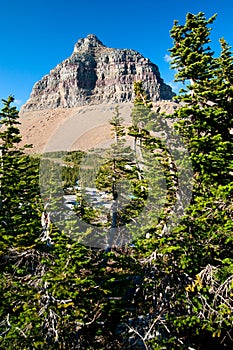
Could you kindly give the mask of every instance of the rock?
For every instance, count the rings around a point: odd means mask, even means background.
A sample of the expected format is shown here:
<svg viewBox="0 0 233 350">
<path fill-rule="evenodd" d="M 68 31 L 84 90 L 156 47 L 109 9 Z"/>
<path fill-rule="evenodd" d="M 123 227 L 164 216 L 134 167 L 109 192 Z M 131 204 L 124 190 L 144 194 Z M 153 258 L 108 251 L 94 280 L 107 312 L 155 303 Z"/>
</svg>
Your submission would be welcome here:
<svg viewBox="0 0 233 350">
<path fill-rule="evenodd" d="M 28 101 L 21 109 L 21 113 L 31 111 L 61 108 L 71 108 L 88 105 L 106 103 L 121 103 L 133 101 L 133 85 L 134 81 L 142 80 L 146 91 L 153 102 L 164 100 L 170 100 L 174 95 L 170 86 L 166 85 L 160 75 L 158 67 L 147 58 L 145 58 L 139 53 L 130 49 L 117 49 L 106 47 L 95 35 L 91 34 L 83 39 L 79 39 L 75 45 L 72 55 L 59 64 L 34 85 L 32 92 Z"/>
</svg>

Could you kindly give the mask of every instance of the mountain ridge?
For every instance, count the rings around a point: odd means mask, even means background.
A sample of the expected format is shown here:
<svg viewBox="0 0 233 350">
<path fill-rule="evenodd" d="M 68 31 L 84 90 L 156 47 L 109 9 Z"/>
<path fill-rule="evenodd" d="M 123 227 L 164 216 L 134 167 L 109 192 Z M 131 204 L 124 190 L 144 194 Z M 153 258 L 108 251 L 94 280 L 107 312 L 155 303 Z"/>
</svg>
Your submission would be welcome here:
<svg viewBox="0 0 233 350">
<path fill-rule="evenodd" d="M 111 137 L 110 132 L 109 120 L 113 114 L 115 108 L 117 105 L 126 125 L 130 123 L 134 97 L 133 86 L 135 81 L 142 80 L 144 88 L 153 102 L 155 109 L 160 108 L 161 112 L 170 113 L 177 107 L 177 103 L 170 101 L 174 94 L 169 86 L 165 84 L 160 76 L 159 68 L 148 59 L 133 49 L 116 49 L 105 46 L 95 35 L 91 34 L 85 38 L 79 39 L 74 46 L 73 53 L 54 68 L 34 85 L 29 99 L 20 110 L 20 129 L 22 136 L 22 144 L 32 144 L 33 148 L 27 151 L 31 153 L 43 153 L 51 139 L 57 134 L 61 133 L 61 140 L 56 147 L 64 149 L 66 138 L 72 134 L 74 139 L 69 148 L 77 147 L 86 150 L 95 146 Z M 64 137 L 64 131 L 68 125 L 70 131 Z"/>
<path fill-rule="evenodd" d="M 134 81 L 142 80 L 146 91 L 153 102 L 161 100 L 171 100 L 174 95 L 170 86 L 164 83 L 163 79 L 161 78 L 158 66 L 135 50 L 129 49 L 116 49 L 105 46 L 94 34 L 90 34 L 85 38 L 79 39 L 74 46 L 73 54 L 60 63 L 34 85 L 29 100 L 21 108 L 21 112 L 59 108 L 71 108 L 93 104 L 133 102 L 133 87 Z"/>
</svg>

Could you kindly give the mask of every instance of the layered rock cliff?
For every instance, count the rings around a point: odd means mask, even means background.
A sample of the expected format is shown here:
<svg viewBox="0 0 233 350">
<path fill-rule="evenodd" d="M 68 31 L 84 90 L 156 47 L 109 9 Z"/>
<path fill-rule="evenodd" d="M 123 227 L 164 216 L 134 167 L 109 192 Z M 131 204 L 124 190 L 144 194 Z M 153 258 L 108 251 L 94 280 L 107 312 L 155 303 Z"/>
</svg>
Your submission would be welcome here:
<svg viewBox="0 0 233 350">
<path fill-rule="evenodd" d="M 142 80 L 145 88 L 152 101 L 166 100 L 170 100 L 174 94 L 170 86 L 166 85 L 160 75 L 157 65 L 153 64 L 148 58 L 144 58 L 140 53 L 130 49 L 116 49 L 106 47 L 95 35 L 91 34 L 85 38 L 78 40 L 74 48 L 72 55 L 59 64 L 34 85 L 30 98 L 25 105 L 21 108 L 21 112 L 60 108 L 72 108 L 91 104 L 133 102 L 133 85 L 134 81 Z"/>
</svg>

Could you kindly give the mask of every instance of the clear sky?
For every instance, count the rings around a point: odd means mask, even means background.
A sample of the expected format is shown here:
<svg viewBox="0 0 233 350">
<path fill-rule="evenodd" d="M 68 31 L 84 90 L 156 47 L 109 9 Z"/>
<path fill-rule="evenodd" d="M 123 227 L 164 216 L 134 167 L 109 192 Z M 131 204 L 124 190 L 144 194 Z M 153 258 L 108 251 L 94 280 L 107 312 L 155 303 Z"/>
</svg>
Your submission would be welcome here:
<svg viewBox="0 0 233 350">
<path fill-rule="evenodd" d="M 18 108 L 29 98 L 33 85 L 59 63 L 70 55 L 77 40 L 91 33 L 96 35 L 107 46 L 117 48 L 129 48 L 138 51 L 158 65 L 163 79 L 172 85 L 173 73 L 169 68 L 169 64 L 166 60 L 167 50 L 173 46 L 169 34 L 175 18 L 183 25 L 187 11 L 196 14 L 201 11 L 208 17 L 218 12 L 218 16 L 213 25 L 212 40 L 212 48 L 219 54 L 219 38 L 224 36 L 228 43 L 233 46 L 233 0 L 124 0 L 110 1 L 112 0 L 81 0 L 0 0 L 0 40 L 1 44 L 0 61 L 0 99 L 5 98 L 10 94 L 14 95 Z"/>
</svg>

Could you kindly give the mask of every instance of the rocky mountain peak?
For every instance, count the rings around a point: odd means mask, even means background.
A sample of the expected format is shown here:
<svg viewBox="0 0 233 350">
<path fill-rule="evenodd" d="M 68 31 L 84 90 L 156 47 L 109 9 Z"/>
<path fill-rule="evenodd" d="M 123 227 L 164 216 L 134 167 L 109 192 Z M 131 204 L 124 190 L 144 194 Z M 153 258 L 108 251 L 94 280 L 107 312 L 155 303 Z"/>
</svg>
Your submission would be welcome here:
<svg viewBox="0 0 233 350">
<path fill-rule="evenodd" d="M 75 44 L 73 53 L 89 52 L 97 48 L 102 48 L 106 46 L 98 39 L 96 35 L 92 34 L 88 34 L 86 38 L 79 39 L 77 43 Z"/>
<path fill-rule="evenodd" d="M 170 100 L 174 94 L 170 86 L 166 85 L 160 75 L 158 66 L 137 52 L 131 49 L 117 49 L 106 47 L 94 34 L 90 34 L 85 38 L 79 39 L 75 45 L 74 50 L 71 56 L 60 63 L 39 81 L 34 86 L 29 99 L 25 105 L 21 107 L 21 112 L 59 108 L 71 108 L 80 106 L 107 103 L 117 103 L 132 102 L 134 98 L 133 93 L 133 86 L 134 82 L 139 80 L 143 81 L 144 87 L 152 101 Z"/>
</svg>

